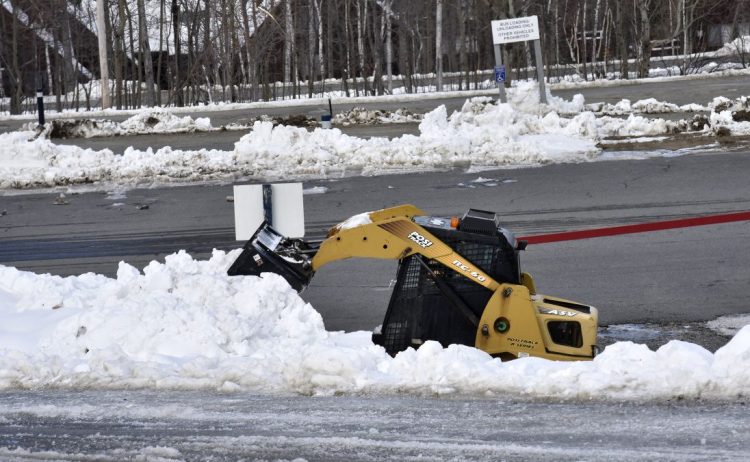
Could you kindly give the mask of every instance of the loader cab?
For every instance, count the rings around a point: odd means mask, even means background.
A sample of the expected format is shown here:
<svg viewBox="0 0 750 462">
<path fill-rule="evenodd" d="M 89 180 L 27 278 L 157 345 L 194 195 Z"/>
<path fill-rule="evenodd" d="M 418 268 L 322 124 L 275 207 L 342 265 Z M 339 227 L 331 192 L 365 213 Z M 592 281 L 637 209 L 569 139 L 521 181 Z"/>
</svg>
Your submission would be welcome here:
<svg viewBox="0 0 750 462">
<path fill-rule="evenodd" d="M 456 307 L 456 300 L 447 295 L 445 289 L 459 297 L 459 301 L 479 318 L 493 293 L 487 288 L 434 260 L 424 261 L 420 255 L 413 255 L 400 260 L 396 282 L 382 327 L 373 334 L 373 341 L 377 344 L 384 346 L 387 352 L 393 355 L 409 347 L 418 347 L 424 340 L 437 340 L 444 346 L 455 344 L 474 345 L 477 327 L 470 322 L 462 311 Z M 469 209 L 457 223 L 449 217 L 417 216 L 412 220 L 422 227 L 500 283 L 520 284 L 519 246 L 513 233 L 501 226 L 499 216 L 493 212 Z"/>
<path fill-rule="evenodd" d="M 448 218 L 432 217 L 415 217 L 414 221 L 439 238 L 449 246 L 478 266 L 498 282 L 505 283 L 520 284 L 520 265 L 519 252 L 525 245 L 519 243 L 511 231 L 501 226 L 499 215 L 494 212 L 473 209 L 469 209 L 458 222 L 457 228 L 452 226 L 452 220 Z"/>
</svg>

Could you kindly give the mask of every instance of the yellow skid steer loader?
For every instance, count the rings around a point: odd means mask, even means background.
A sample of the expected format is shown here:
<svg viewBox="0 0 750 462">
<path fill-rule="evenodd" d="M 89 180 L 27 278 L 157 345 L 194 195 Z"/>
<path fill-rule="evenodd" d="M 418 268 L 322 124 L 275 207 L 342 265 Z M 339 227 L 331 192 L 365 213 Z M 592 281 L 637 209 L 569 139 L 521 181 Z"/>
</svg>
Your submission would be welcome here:
<svg viewBox="0 0 750 462">
<path fill-rule="evenodd" d="M 533 356 L 557 360 L 586 360 L 596 356 L 598 311 L 594 307 L 537 293 L 532 276 L 520 271 L 519 254 L 526 246 L 526 242 L 517 240 L 510 231 L 501 226 L 497 213 L 471 209 L 460 218 L 429 216 L 413 205 L 403 205 L 356 216 L 331 228 L 326 239 L 319 243 L 283 237 L 266 223 L 260 226 L 229 270 L 229 275 L 259 275 L 265 271 L 282 275 L 298 292 L 306 287 L 316 271 L 329 262 L 355 257 L 399 260 L 397 278 L 383 324 L 372 335 L 373 343 L 383 346 L 391 356 L 410 347 L 418 348 L 426 340 L 435 340 L 443 345 L 460 344 L 472 346 L 504 359 Z"/>
</svg>

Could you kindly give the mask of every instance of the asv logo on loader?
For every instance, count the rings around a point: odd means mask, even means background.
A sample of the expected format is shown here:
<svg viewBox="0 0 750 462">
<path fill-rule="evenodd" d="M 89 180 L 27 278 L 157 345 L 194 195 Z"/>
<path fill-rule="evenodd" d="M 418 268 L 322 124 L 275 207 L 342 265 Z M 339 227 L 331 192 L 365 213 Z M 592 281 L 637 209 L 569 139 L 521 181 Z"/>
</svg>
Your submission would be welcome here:
<svg viewBox="0 0 750 462">
<path fill-rule="evenodd" d="M 560 316 L 573 317 L 577 315 L 577 313 L 576 312 L 563 310 L 551 309 L 540 308 L 539 311 L 543 314 L 557 315 Z"/>
<path fill-rule="evenodd" d="M 417 243 L 420 247 L 425 248 L 427 248 L 433 245 L 433 242 L 423 236 L 415 231 L 415 232 L 410 233 L 408 236 L 409 239 Z"/>
<path fill-rule="evenodd" d="M 486 278 L 478 273 L 474 271 L 470 270 L 472 269 L 466 265 L 462 262 L 458 260 L 454 260 L 453 265 L 465 272 L 466 272 L 480 282 L 485 282 Z"/>
</svg>

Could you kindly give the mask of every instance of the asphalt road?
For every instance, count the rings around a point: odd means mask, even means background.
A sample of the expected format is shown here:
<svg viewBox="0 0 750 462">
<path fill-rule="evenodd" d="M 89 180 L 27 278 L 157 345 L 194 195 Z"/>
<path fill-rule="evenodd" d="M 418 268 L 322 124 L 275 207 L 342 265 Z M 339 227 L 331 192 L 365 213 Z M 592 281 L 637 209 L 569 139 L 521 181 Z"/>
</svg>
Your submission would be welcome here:
<svg viewBox="0 0 750 462">
<path fill-rule="evenodd" d="M 509 228 L 522 235 L 668 219 L 750 209 L 750 187 L 746 172 L 750 170 L 750 152 L 693 154 L 679 157 L 632 161 L 610 161 L 471 173 L 456 171 L 332 179 L 305 182 L 305 187 L 324 186 L 327 193 L 305 195 L 308 237 L 320 238 L 328 227 L 352 215 L 401 203 L 412 203 L 435 215 L 460 215 L 469 207 L 498 211 Z M 601 323 L 673 323 L 708 320 L 720 315 L 750 312 L 750 267 L 747 263 L 750 233 L 747 221 L 713 226 L 532 246 L 523 255 L 523 269 L 534 274 L 539 291 L 591 304 L 600 308 Z M 241 246 L 233 237 L 233 204 L 226 200 L 232 193 L 230 185 L 205 185 L 130 190 L 120 194 L 97 192 L 67 194 L 68 205 L 55 205 L 56 192 L 4 196 L 0 200 L 0 240 L 0 262 L 23 269 L 66 275 L 92 271 L 113 276 L 121 259 L 143 267 L 148 261 L 182 249 L 203 257 L 213 248 L 230 249 Z M 368 330 L 382 322 L 396 266 L 395 261 L 346 260 L 321 269 L 303 295 L 322 314 L 329 330 Z M 495 187 L 471 182 L 479 177 L 498 179 Z"/>
</svg>

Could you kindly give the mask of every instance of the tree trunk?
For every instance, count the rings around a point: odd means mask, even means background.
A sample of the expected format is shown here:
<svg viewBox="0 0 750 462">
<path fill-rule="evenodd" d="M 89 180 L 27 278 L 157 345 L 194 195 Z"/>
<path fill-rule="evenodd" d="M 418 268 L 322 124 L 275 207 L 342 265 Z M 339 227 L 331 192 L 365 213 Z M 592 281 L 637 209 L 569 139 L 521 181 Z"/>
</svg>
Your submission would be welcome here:
<svg viewBox="0 0 750 462">
<path fill-rule="evenodd" d="M 555 0 L 555 9 L 554 22 L 555 26 L 554 31 L 555 55 L 555 64 L 559 72 L 560 60 L 560 53 L 559 30 L 559 6 L 560 0 Z"/>
<path fill-rule="evenodd" d="M 588 56 L 587 33 L 587 16 L 588 4 L 587 0 L 582 0 L 581 6 L 582 10 L 582 25 L 581 29 L 582 39 L 582 50 L 581 61 L 584 79 L 584 80 L 588 81 L 588 71 L 587 66 Z"/>
<path fill-rule="evenodd" d="M 53 91 L 52 62 L 50 58 L 49 47 L 45 45 L 45 56 L 46 72 L 47 82 L 48 94 L 52 94 Z M 0 88 L 3 87 L 1 78 L 0 79 Z M 1 95 L 3 90 L 0 89 L 0 93 Z M 2 73 L 0 73 L 0 78 L 1 76 Z"/>
<path fill-rule="evenodd" d="M 165 0 L 160 0 L 159 33 L 159 44 L 157 64 L 156 88 L 157 96 L 157 103 L 160 107 L 162 105 L 161 84 L 161 76 L 162 70 L 164 49 L 163 34 L 163 30 L 165 22 Z"/>
<path fill-rule="evenodd" d="M 615 1 L 615 20 L 616 24 L 618 53 L 620 61 L 620 78 L 624 79 L 628 79 L 629 75 L 628 54 L 628 45 L 625 26 L 624 13 L 624 7 L 620 1 Z"/>
<path fill-rule="evenodd" d="M 465 80 L 463 76 L 459 80 L 459 91 L 464 89 L 463 83 L 467 83 L 465 89 L 469 90 L 469 71 L 466 42 L 467 38 L 466 33 L 466 7 L 465 0 L 459 0 L 459 2 L 456 9 L 458 18 L 459 63 L 460 71 L 465 74 Z"/>
<path fill-rule="evenodd" d="M 11 60 L 12 70 L 10 92 L 11 90 L 11 97 L 10 114 L 21 114 L 21 105 L 23 94 L 23 82 L 19 62 L 18 50 L 19 30 L 17 12 L 17 4 L 13 1 L 12 8 L 12 30 L 11 47 L 12 55 Z"/>
<path fill-rule="evenodd" d="M 651 51 L 651 43 L 650 20 L 649 13 L 651 0 L 638 0 L 638 10 L 640 18 L 641 30 L 641 41 L 638 72 L 639 78 L 643 78 L 648 77 L 650 65 Z"/>
<path fill-rule="evenodd" d="M 691 52 L 690 42 L 689 37 L 689 25 L 687 15 L 686 0 L 680 0 L 678 7 L 679 8 L 678 17 L 679 17 L 678 22 L 682 22 L 683 42 L 683 64 L 682 68 L 684 74 L 687 72 L 689 57 L 688 57 Z"/>
<path fill-rule="evenodd" d="M 507 69 L 506 76 L 505 87 L 511 87 L 512 83 L 512 76 L 511 71 L 513 67 L 514 61 L 511 57 L 508 46 L 502 46 L 502 56 L 503 62 Z M 516 17 L 515 13 L 514 0 L 507 0 L 507 16 L 503 19 Z"/>
<path fill-rule="evenodd" d="M 179 18 L 180 20 L 178 0 L 172 0 L 171 10 L 172 18 L 172 23 L 174 32 L 174 82 L 173 84 L 175 100 L 176 105 L 181 107 L 184 106 L 184 102 L 181 77 L 180 72 L 180 62 L 181 48 L 180 29 Z"/>
<path fill-rule="evenodd" d="M 205 77 L 209 101 L 213 102 L 213 88 L 211 80 L 211 71 L 214 69 L 216 60 L 214 58 L 213 42 L 211 36 L 211 4 L 212 4 L 211 0 L 205 0 L 204 5 L 205 14 L 204 14 L 203 37 L 203 50 L 202 65 L 206 68 Z"/>
<path fill-rule="evenodd" d="M 335 23 L 332 12 L 333 2 L 329 1 L 325 3 L 327 6 L 327 12 L 326 16 L 327 20 L 326 35 L 326 47 L 327 51 L 325 71 L 323 78 L 333 77 L 335 70 L 333 62 L 334 49 L 333 44 L 333 32 Z"/>
<path fill-rule="evenodd" d="M 351 52 L 352 48 L 350 45 L 352 42 L 352 36 L 350 24 L 350 8 L 348 0 L 346 0 L 344 4 L 344 17 L 345 39 L 343 43 L 340 41 L 340 46 L 344 47 L 343 54 L 345 58 L 344 74 L 342 76 L 343 83 L 346 96 L 350 97 L 350 92 L 348 80 L 352 75 L 351 67 L 352 59 Z M 356 90 L 356 84 L 355 86 L 355 92 Z"/>
<path fill-rule="evenodd" d="M 142 60 L 136 60 L 136 86 L 134 89 L 131 81 L 131 90 L 133 94 L 131 101 L 132 107 L 139 107 L 141 104 L 141 93 L 142 71 Z M 126 2 L 126 13 L 128 21 L 128 25 L 130 48 L 130 56 L 134 58 L 138 56 L 136 52 L 135 42 L 134 39 L 135 35 L 133 26 L 132 15 Z"/>
<path fill-rule="evenodd" d="M 291 0 L 284 0 L 284 24 L 285 28 L 284 47 L 284 84 L 291 82 L 292 62 L 292 55 L 294 51 L 294 36 L 293 21 L 291 5 Z"/>
<path fill-rule="evenodd" d="M 383 11 L 374 4 L 371 4 L 372 10 L 370 16 L 372 19 L 370 47 L 373 60 L 373 85 L 372 90 L 374 94 L 383 95 L 382 68 L 382 46 L 384 41 L 385 31 L 385 24 L 383 15 L 380 18 L 380 26 L 379 28 L 377 22 L 378 16 L 378 10 Z"/>
<path fill-rule="evenodd" d="M 153 107 L 155 103 L 154 78 L 152 58 L 148 36 L 144 0 L 138 0 L 137 4 L 139 20 L 139 28 L 140 44 L 145 81 L 146 88 L 145 103 L 146 107 Z"/>
<path fill-rule="evenodd" d="M 386 32 L 385 33 L 385 54 L 387 78 L 387 88 L 388 94 L 392 94 L 393 90 L 393 60 L 392 37 L 392 0 L 385 0 L 384 9 L 384 15 Z"/>
<path fill-rule="evenodd" d="M 326 61 L 324 58 L 324 40 L 323 36 L 324 32 L 322 13 L 322 0 L 312 0 L 315 8 L 315 17 L 318 30 L 317 31 L 318 45 L 317 56 L 319 67 L 319 73 L 321 80 L 325 81 L 326 75 Z M 323 83 L 323 91 L 325 91 L 325 83 Z"/>
<path fill-rule="evenodd" d="M 601 0 L 596 0 L 594 15 L 593 32 L 592 45 L 591 68 L 594 80 L 595 78 L 596 80 L 597 68 L 598 51 L 601 44 L 597 45 L 597 39 L 599 27 L 599 21 L 601 6 Z"/>
<path fill-rule="evenodd" d="M 105 0 L 97 0 L 96 23 L 97 27 L 98 49 L 99 54 L 100 76 L 101 102 L 102 109 L 107 109 L 111 106 L 109 92 L 109 75 L 107 51 L 107 39 L 105 17 L 104 11 L 106 7 Z"/>
<path fill-rule="evenodd" d="M 366 0 L 356 0 L 357 22 L 357 48 L 358 52 L 359 74 L 363 81 L 363 86 L 365 95 L 369 93 L 367 77 L 365 67 L 365 59 L 364 36 L 366 32 L 367 18 L 367 8 L 364 2 Z"/>
<path fill-rule="evenodd" d="M 260 77 L 259 78 L 260 70 L 260 62 L 258 42 L 259 39 L 256 34 L 252 47 L 253 53 L 252 75 L 254 76 L 253 85 L 253 99 L 258 98 Z M 252 1 L 251 3 L 252 9 L 252 13 L 253 29 L 257 35 L 258 28 L 259 30 L 256 2 Z"/>
<path fill-rule="evenodd" d="M 398 42 L 399 47 L 398 56 L 398 62 L 399 72 L 402 76 L 403 84 L 407 93 L 412 93 L 411 76 L 411 70 L 409 56 L 410 52 L 409 49 L 409 42 L 406 28 L 400 24 L 398 31 Z"/>
<path fill-rule="evenodd" d="M 69 19 L 69 15 L 67 14 L 66 1 L 62 0 L 57 6 L 62 12 L 62 28 L 61 32 L 62 34 L 61 41 L 63 48 L 63 78 L 64 90 L 66 93 L 72 90 L 75 86 L 77 82 L 77 77 L 74 68 L 75 56 Z"/>
<path fill-rule="evenodd" d="M 255 101 L 255 90 L 256 80 L 255 65 L 252 61 L 251 52 L 251 39 L 249 18 L 247 12 L 247 8 L 248 0 L 243 0 L 241 6 L 243 38 L 245 43 L 245 50 L 246 62 L 245 71 L 247 75 L 248 84 L 251 86 L 249 98 L 251 101 Z"/>
<path fill-rule="evenodd" d="M 317 27 L 316 20 L 317 16 L 316 11 L 316 0 L 310 0 L 308 7 L 309 11 L 308 20 L 308 54 L 307 58 L 308 62 L 308 97 L 312 98 L 314 90 L 314 84 L 318 67 L 315 60 L 316 42 L 316 35 Z"/>
<path fill-rule="evenodd" d="M 115 35 L 115 49 L 114 53 L 116 106 L 118 110 L 123 108 L 123 88 L 124 70 L 126 59 L 124 44 L 124 38 L 125 22 L 124 18 L 125 14 L 124 0 L 118 0 L 118 22 Z"/>
<path fill-rule="evenodd" d="M 436 0 L 436 12 L 435 35 L 435 64 L 437 80 L 436 85 L 436 90 L 440 93 L 443 89 L 443 56 L 442 41 L 443 23 L 442 19 L 443 7 L 443 0 Z"/>
</svg>

